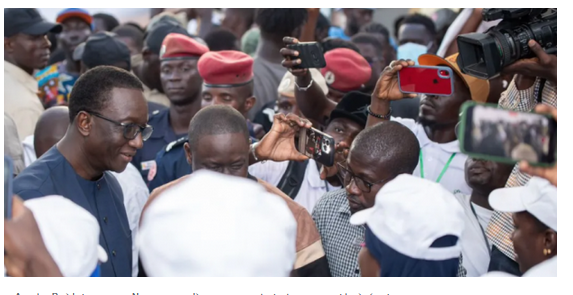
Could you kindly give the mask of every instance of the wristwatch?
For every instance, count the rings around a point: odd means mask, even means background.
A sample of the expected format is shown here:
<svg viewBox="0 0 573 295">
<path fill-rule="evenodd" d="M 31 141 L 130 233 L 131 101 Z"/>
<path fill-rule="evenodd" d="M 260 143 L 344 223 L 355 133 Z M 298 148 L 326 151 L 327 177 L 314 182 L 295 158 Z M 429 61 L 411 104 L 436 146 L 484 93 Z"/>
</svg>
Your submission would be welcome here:
<svg viewBox="0 0 573 295">
<path fill-rule="evenodd" d="M 255 150 L 258 145 L 261 142 L 256 142 L 252 144 L 251 144 L 250 148 L 250 152 L 255 160 L 256 162 L 260 161 L 256 155 Z"/>
</svg>

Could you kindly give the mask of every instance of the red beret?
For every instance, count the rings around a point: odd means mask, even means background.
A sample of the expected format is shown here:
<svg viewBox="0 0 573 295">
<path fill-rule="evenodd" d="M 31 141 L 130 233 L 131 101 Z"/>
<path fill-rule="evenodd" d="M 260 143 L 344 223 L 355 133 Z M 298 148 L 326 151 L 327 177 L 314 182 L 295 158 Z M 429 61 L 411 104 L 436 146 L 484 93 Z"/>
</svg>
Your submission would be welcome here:
<svg viewBox="0 0 573 295">
<path fill-rule="evenodd" d="M 163 40 L 161 49 L 160 54 L 160 60 L 178 59 L 187 58 L 200 57 L 205 53 L 209 51 L 208 47 L 201 44 L 192 38 L 182 34 L 174 33 L 170 33 Z"/>
<path fill-rule="evenodd" d="M 346 92 L 360 89 L 371 77 L 371 67 L 367 61 L 358 53 L 353 50 L 345 48 L 338 48 L 327 52 L 324 56 L 326 61 L 326 67 L 321 69 L 321 71 L 328 85 L 332 88 L 339 91 Z"/>
<path fill-rule="evenodd" d="M 206 85 L 219 86 L 240 86 L 241 84 L 245 84 L 251 81 L 253 76 L 253 58 L 243 52 L 237 51 L 229 50 L 227 51 L 212 51 L 205 54 L 198 60 L 198 70 Z"/>
</svg>

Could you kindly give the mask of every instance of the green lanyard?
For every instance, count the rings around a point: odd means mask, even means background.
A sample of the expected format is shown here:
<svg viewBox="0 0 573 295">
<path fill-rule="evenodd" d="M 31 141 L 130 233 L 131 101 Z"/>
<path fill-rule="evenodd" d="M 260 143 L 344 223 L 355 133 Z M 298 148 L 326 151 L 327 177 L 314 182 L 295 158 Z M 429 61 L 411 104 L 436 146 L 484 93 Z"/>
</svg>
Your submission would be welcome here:
<svg viewBox="0 0 573 295">
<path fill-rule="evenodd" d="M 456 153 L 453 153 L 442 170 L 439 176 L 436 181 L 438 183 L 440 182 L 447 169 L 448 169 L 450 164 L 454 157 L 455 157 Z M 420 150 L 420 154 L 419 158 L 420 164 L 420 172 L 421 178 L 425 179 L 424 175 L 424 171 L 423 156 L 421 148 Z"/>
</svg>

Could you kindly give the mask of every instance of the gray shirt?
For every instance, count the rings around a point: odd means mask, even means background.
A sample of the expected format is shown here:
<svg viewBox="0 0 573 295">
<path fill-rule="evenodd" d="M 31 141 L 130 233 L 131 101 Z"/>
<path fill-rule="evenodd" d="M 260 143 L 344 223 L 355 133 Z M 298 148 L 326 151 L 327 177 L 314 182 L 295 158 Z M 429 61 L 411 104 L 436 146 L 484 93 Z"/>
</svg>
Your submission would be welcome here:
<svg viewBox="0 0 573 295">
<path fill-rule="evenodd" d="M 255 56 L 253 65 L 254 79 L 254 95 L 256 98 L 256 102 L 252 109 L 248 112 L 249 119 L 253 120 L 257 113 L 262 109 L 264 105 L 272 101 L 276 101 L 278 97 L 278 87 L 283 77 L 287 71 L 280 63 L 272 63 L 260 57 Z"/>
</svg>

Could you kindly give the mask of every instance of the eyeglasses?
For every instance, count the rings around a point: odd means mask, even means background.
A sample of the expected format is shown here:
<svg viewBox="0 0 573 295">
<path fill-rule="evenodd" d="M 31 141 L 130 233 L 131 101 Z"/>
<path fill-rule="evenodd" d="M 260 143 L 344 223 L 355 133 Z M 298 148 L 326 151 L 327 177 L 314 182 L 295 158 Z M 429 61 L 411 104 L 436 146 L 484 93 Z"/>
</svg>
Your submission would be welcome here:
<svg viewBox="0 0 573 295">
<path fill-rule="evenodd" d="M 389 178 L 384 179 L 373 183 L 367 181 L 355 175 L 340 163 L 337 163 L 340 176 L 342 177 L 345 186 L 350 184 L 353 178 L 356 185 L 361 191 L 365 193 L 369 193 L 371 192 L 371 188 L 375 185 L 380 184 L 388 180 Z"/>
<path fill-rule="evenodd" d="M 146 141 L 151 135 L 153 131 L 153 127 L 149 125 L 143 126 L 133 123 L 121 123 L 105 117 L 101 115 L 96 113 L 88 112 L 90 114 L 99 118 L 115 124 L 119 126 L 123 127 L 123 134 L 124 138 L 128 140 L 132 140 L 136 138 L 139 133 L 141 133 L 143 141 Z"/>
</svg>

